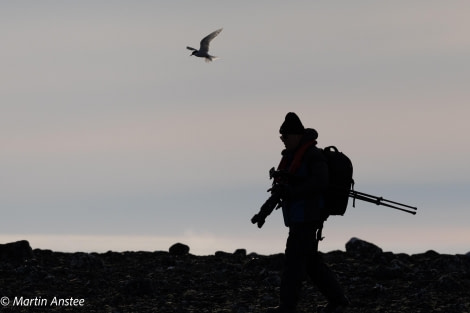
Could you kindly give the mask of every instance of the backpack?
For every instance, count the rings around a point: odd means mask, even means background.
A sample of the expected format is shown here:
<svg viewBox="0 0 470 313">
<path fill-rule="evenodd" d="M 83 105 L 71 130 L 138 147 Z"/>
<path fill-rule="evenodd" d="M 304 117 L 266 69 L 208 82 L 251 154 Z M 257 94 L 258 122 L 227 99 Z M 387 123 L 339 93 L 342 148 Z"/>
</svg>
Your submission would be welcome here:
<svg viewBox="0 0 470 313">
<path fill-rule="evenodd" d="M 326 215 L 325 219 L 330 215 L 344 215 L 347 208 L 350 191 L 354 189 L 353 170 L 353 166 L 351 160 L 334 146 L 330 146 L 323 149 L 323 153 L 327 161 L 329 173 L 329 185 L 327 189 L 325 199 Z"/>
</svg>

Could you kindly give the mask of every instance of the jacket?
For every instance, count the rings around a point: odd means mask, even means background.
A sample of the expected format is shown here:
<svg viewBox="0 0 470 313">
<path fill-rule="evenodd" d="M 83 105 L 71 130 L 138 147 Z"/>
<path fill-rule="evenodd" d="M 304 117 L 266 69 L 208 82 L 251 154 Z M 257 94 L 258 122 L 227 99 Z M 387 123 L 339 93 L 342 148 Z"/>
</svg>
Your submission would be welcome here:
<svg viewBox="0 0 470 313">
<path fill-rule="evenodd" d="M 325 215 L 325 202 L 324 197 L 326 189 L 328 185 L 328 168 L 325 156 L 320 148 L 316 147 L 316 141 L 307 148 L 302 151 L 302 146 L 315 139 L 312 132 L 307 129 L 297 149 L 293 151 L 282 151 L 285 169 L 288 169 L 294 159 L 299 156 L 298 153 L 304 153 L 301 155 L 301 161 L 296 170 L 288 176 L 286 194 L 283 200 L 283 204 L 282 208 L 285 225 L 288 227 L 294 223 L 303 223 L 322 222 Z"/>
</svg>

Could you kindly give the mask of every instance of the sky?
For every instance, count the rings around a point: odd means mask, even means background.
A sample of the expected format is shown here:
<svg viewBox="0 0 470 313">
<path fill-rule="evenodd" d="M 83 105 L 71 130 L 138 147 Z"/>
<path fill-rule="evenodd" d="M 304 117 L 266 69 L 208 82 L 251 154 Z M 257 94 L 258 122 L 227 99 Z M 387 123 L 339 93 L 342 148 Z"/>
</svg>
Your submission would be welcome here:
<svg viewBox="0 0 470 313">
<path fill-rule="evenodd" d="M 470 251 L 469 207 L 470 175 L 469 159 L 470 73 L 469 1 L 299 1 L 295 3 L 280 1 L 223 2 L 219 1 L 13 1 L 0 3 L 0 149 L 0 243 L 26 239 L 32 247 L 60 251 L 108 251 L 167 250 L 175 241 L 188 244 L 193 254 L 203 255 L 243 248 L 250 252 L 270 254 L 284 251 L 288 230 L 284 226 L 280 211 L 275 211 L 260 230 L 249 221 L 269 195 L 268 169 L 278 164 L 283 146 L 278 131 L 286 112 L 296 112 L 305 126 L 318 130 L 318 147 L 336 146 L 353 160 L 356 190 L 419 207 L 416 215 L 359 201 L 342 216 L 328 218 L 320 251 L 343 250 L 352 236 L 374 243 L 386 251 L 415 254 L 429 250 L 460 255 Z M 210 53 L 221 58 L 209 64 L 191 55 L 186 46 L 197 47 L 202 37 L 223 26 L 223 31 L 211 43 Z"/>
</svg>

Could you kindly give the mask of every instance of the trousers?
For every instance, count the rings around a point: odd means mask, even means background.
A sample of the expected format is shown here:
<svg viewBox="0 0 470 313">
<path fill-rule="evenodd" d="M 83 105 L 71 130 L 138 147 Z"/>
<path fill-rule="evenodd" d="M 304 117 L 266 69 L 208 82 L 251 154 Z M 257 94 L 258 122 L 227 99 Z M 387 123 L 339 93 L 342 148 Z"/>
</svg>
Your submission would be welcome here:
<svg viewBox="0 0 470 313">
<path fill-rule="evenodd" d="M 345 298 L 343 290 L 337 280 L 336 276 L 323 261 L 318 252 L 318 245 L 317 232 L 320 228 L 313 223 L 298 223 L 289 226 L 289 233 L 286 245 L 284 271 L 281 278 L 280 297 L 281 306 L 287 308 L 295 309 L 299 300 L 299 296 L 304 278 L 307 274 L 327 299 L 331 303 L 342 303 Z"/>
</svg>

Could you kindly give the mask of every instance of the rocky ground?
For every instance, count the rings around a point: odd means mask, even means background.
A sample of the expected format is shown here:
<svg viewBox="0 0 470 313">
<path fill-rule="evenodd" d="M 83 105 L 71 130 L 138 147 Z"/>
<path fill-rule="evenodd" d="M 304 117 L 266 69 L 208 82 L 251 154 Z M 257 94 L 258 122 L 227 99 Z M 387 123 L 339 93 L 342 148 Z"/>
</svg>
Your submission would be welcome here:
<svg viewBox="0 0 470 313">
<path fill-rule="evenodd" d="M 247 253 L 243 248 L 232 253 L 219 252 L 209 256 L 194 256 L 189 253 L 189 247 L 178 243 L 167 251 L 147 252 L 63 253 L 37 249 L 32 250 L 27 240 L 0 245 L 0 292 L 2 312 L 105 312 L 114 313 L 137 312 L 192 312 L 237 313 L 263 312 L 263 308 L 277 304 L 283 260 L 283 254 L 265 256 Z M 346 251 L 335 251 L 323 254 L 323 258 L 337 274 L 352 303 L 348 312 L 398 312 L 427 313 L 431 312 L 454 313 L 470 312 L 470 255 L 442 255 L 433 251 L 412 255 L 383 252 L 379 247 L 361 240 L 352 238 L 346 245 Z M 304 285 L 300 312 L 316 312 L 317 305 L 324 304 L 325 300 L 307 279 Z"/>
</svg>

